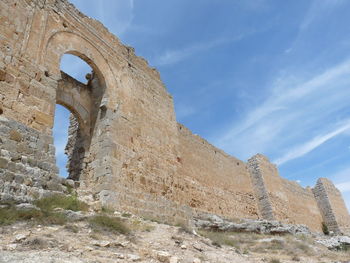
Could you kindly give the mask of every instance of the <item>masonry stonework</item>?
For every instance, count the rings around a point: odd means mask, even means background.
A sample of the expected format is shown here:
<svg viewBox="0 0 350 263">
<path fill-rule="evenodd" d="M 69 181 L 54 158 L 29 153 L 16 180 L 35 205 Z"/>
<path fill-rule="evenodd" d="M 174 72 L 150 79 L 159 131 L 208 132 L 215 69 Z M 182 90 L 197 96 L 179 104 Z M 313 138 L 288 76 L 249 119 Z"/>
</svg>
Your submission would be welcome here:
<svg viewBox="0 0 350 263">
<path fill-rule="evenodd" d="M 105 206 L 134 213 L 146 217 L 174 223 L 186 222 L 196 214 L 204 212 L 221 215 L 228 218 L 244 218 L 276 220 L 294 224 L 304 224 L 319 232 L 323 221 L 335 232 L 345 232 L 349 230 L 349 215 L 339 191 L 328 181 L 320 180 L 314 189 L 304 188 L 279 176 L 277 168 L 261 155 L 255 156 L 245 163 L 221 151 L 176 122 L 173 101 L 160 79 L 159 73 L 142 58 L 135 56 L 133 49 L 124 45 L 99 22 L 85 16 L 65 0 L 0 0 L 0 200 L 30 201 L 48 194 L 67 192 L 67 180 L 59 177 L 55 161 L 52 131 L 56 103 L 62 105 L 71 111 L 69 138 L 67 146 L 69 178 L 75 180 L 79 197 L 98 208 Z M 79 57 L 89 64 L 93 70 L 87 77 L 87 83 L 81 83 L 60 70 L 60 59 L 65 54 L 71 54 Z"/>
</svg>

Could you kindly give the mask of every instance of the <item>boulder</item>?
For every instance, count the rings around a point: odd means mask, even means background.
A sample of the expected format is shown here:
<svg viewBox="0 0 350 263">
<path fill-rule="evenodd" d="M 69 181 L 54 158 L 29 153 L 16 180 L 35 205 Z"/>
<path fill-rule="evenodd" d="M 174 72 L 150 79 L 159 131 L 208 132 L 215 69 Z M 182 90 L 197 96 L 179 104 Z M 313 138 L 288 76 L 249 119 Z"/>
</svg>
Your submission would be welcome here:
<svg viewBox="0 0 350 263">
<path fill-rule="evenodd" d="M 276 221 L 259 220 L 245 219 L 240 220 L 240 222 L 233 222 L 229 220 L 223 219 L 216 215 L 203 214 L 194 218 L 194 224 L 197 228 L 215 231 L 240 232 L 250 232 L 266 234 L 292 234 L 294 235 L 299 234 L 310 235 L 311 233 L 309 229 L 304 225 L 298 225 L 284 224 L 280 222 Z"/>
<path fill-rule="evenodd" d="M 332 250 L 340 250 L 350 247 L 350 237 L 348 236 L 333 236 L 333 237 L 316 240 L 316 242 L 325 246 L 329 249 Z"/>
</svg>

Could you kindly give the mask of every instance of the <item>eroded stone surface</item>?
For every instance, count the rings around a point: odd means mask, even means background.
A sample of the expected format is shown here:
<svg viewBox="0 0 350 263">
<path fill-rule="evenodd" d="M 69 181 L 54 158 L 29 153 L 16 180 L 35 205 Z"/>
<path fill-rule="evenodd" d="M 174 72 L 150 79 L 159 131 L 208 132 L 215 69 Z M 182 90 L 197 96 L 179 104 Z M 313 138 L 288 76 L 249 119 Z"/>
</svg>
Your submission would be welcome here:
<svg viewBox="0 0 350 263">
<path fill-rule="evenodd" d="M 322 220 L 334 231 L 341 232 L 348 231 L 350 218 L 340 194 L 331 183 L 321 180 L 313 191 L 279 177 L 277 168 L 261 155 L 254 156 L 247 164 L 225 153 L 176 122 L 173 101 L 160 79 L 159 73 L 142 58 L 135 56 L 133 48 L 125 46 L 99 22 L 85 16 L 65 0 L 1 0 L 0 8 L 0 201 L 13 200 L 25 202 L 54 193 L 67 193 L 75 186 L 80 198 L 87 201 L 96 208 L 109 207 L 122 211 L 128 211 L 149 218 L 186 225 L 194 212 L 202 211 L 231 218 L 274 219 L 290 224 L 304 224 L 314 231 L 321 231 Z M 69 157 L 68 167 L 70 180 L 66 181 L 58 177 L 52 135 L 52 129 L 56 104 L 61 104 L 72 112 L 69 141 L 66 150 Z M 60 58 L 67 53 L 78 56 L 89 64 L 93 70 L 88 76 L 87 83 L 78 82 L 60 70 Z"/>
</svg>

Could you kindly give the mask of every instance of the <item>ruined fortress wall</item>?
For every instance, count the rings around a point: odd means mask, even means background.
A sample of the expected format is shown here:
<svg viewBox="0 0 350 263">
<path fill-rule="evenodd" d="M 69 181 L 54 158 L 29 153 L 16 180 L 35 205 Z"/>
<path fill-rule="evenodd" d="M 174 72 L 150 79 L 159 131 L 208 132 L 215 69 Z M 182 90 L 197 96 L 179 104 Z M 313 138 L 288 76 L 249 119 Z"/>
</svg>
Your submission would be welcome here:
<svg viewBox="0 0 350 263">
<path fill-rule="evenodd" d="M 321 232 L 323 219 L 319 209 L 318 208 L 316 200 L 314 196 L 311 188 L 304 188 L 300 186 L 297 182 L 293 182 L 282 178 L 283 186 L 285 190 L 288 200 L 289 211 L 287 219 L 289 223 L 296 224 L 304 224 L 309 226 L 312 230 Z"/>
<path fill-rule="evenodd" d="M 174 223 L 190 219 L 194 210 L 234 217 L 277 219 L 285 222 L 306 224 L 315 230 L 320 230 L 320 212 L 332 211 L 333 218 L 327 221 L 330 225 L 334 222 L 344 229 L 348 227 L 347 212 L 339 193 L 322 184 L 318 185 L 321 194 L 314 193 L 317 198 L 319 210 L 309 189 L 304 189 L 279 177 L 277 169 L 264 156 L 256 156 L 246 164 L 214 147 L 176 122 L 172 97 L 168 94 L 157 71 L 149 66 L 145 60 L 135 55 L 132 48 L 124 46 L 99 22 L 85 16 L 65 0 L 0 0 L 0 199 L 5 200 L 11 198 L 27 201 L 54 192 L 66 192 L 66 180 L 58 177 L 58 170 L 55 163 L 52 129 L 56 104 L 61 104 L 71 111 L 75 119 L 70 130 L 71 136 L 67 150 L 70 155 L 70 175 L 77 183 L 79 196 L 95 206 L 106 206 L 165 221 Z M 60 59 L 66 53 L 78 56 L 90 65 L 93 70 L 89 83 L 79 83 L 60 71 Z"/>
<path fill-rule="evenodd" d="M 53 142 L 51 135 L 52 119 L 49 115 L 54 113 L 54 105 L 50 103 L 55 96 L 55 92 L 50 86 L 51 80 L 45 77 L 42 68 L 26 58 L 25 46 L 28 41 L 28 22 L 33 12 L 27 5 L 25 1 L 0 1 L 0 8 L 0 161 L 0 196 L 1 200 L 15 199 L 17 201 L 29 201 L 54 191 L 62 192 L 66 189 L 62 184 L 62 180 L 57 175 L 57 168 L 55 162 Z"/>
<path fill-rule="evenodd" d="M 180 167 L 178 170 L 178 175 L 183 181 L 182 185 L 183 189 L 180 197 L 180 201 L 195 209 L 234 218 L 258 218 L 258 211 L 249 174 L 245 163 L 235 158 L 228 155 L 221 150 L 216 148 L 200 137 L 191 133 L 187 128 L 179 123 L 178 129 L 180 148 Z"/>
<path fill-rule="evenodd" d="M 14 182 L 13 176 L 5 176 L 13 165 L 9 160 L 19 152 L 16 147 L 6 146 L 12 145 L 10 129 L 15 129 L 23 138 L 23 145 L 33 145 L 32 138 L 40 138 L 35 140 L 37 149 L 29 155 L 20 155 L 23 160 L 30 158 L 36 159 L 38 172 L 29 174 L 33 182 L 40 180 L 48 182 L 47 170 L 50 169 L 50 177 L 59 180 L 54 155 L 52 133 L 55 105 L 59 103 L 67 107 L 88 131 L 89 142 L 84 157 L 83 169 L 80 176 L 80 195 L 92 203 L 128 210 L 140 214 L 145 214 L 168 220 L 180 220 L 188 217 L 192 210 L 169 200 L 167 185 L 171 185 L 177 163 L 177 129 L 172 98 L 165 89 L 156 70 L 149 67 L 146 61 L 135 56 L 133 49 L 123 45 L 100 23 L 83 15 L 66 1 L 42 0 L 31 0 L 21 1 L 5 0 L 0 2 L 0 94 L 1 98 L 0 107 L 2 135 L 1 140 L 1 159 L 3 168 L 0 172 L 5 186 Z M 84 103 L 83 98 L 77 101 L 74 94 L 60 94 L 71 85 L 69 78 L 62 78 L 60 70 L 60 58 L 67 53 L 78 56 L 87 62 L 93 69 L 98 81 L 95 86 L 92 82 L 91 104 Z M 8 186 L 0 188 L 3 197 L 8 191 Z M 16 172 L 21 175 L 27 174 L 26 170 L 20 169 Z M 97 93 L 100 100 L 93 100 Z M 36 196 L 28 192 L 30 199 Z M 15 166 L 21 168 L 20 164 Z"/>
<path fill-rule="evenodd" d="M 52 192 L 63 192 L 65 188 L 62 184 L 62 180 L 56 175 L 57 171 L 55 164 L 54 150 L 52 138 L 20 123 L 0 116 L 0 200 L 5 201 L 14 201 L 26 202 L 31 201 L 36 198 L 42 197 Z"/>
<path fill-rule="evenodd" d="M 277 167 L 271 163 L 269 161 L 264 155 L 256 155 L 248 161 L 248 165 L 259 202 L 259 206 L 266 219 L 275 219 L 286 223 L 295 224 L 305 224 L 315 231 L 321 231 L 322 221 L 322 217 L 317 205 L 316 200 L 311 189 L 301 187 L 299 184 L 287 180 L 279 176 Z"/>
<path fill-rule="evenodd" d="M 340 232 L 350 234 L 350 217 L 341 194 L 331 181 L 325 178 L 320 178 L 317 182 L 316 186 L 313 190 L 315 196 L 318 203 L 319 208 L 322 213 L 324 221 L 328 227 L 330 231 L 338 233 Z"/>
</svg>

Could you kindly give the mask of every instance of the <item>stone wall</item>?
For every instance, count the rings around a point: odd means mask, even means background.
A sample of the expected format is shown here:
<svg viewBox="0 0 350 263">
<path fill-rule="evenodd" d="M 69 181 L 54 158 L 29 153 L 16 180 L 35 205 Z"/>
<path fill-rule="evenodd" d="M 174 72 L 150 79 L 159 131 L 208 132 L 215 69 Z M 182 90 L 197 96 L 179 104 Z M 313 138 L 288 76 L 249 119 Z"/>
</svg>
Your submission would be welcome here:
<svg viewBox="0 0 350 263">
<path fill-rule="evenodd" d="M 128 210 L 140 214 L 150 215 L 169 220 L 183 220 L 189 217 L 191 210 L 166 198 L 164 190 L 176 172 L 177 129 L 172 99 L 161 82 L 157 71 L 149 67 L 145 60 L 134 55 L 133 49 L 125 46 L 100 23 L 85 16 L 66 1 L 49 0 L 45 1 L 33 0 L 20 1 L 4 0 L 0 2 L 0 111 L 4 119 L 26 129 L 29 137 L 44 138 L 36 142 L 38 147 L 31 157 L 36 161 L 40 171 L 30 176 L 33 181 L 43 181 L 43 190 L 53 180 L 59 180 L 52 143 L 52 129 L 56 102 L 62 104 L 72 112 L 79 123 L 79 129 L 88 140 L 84 145 L 83 164 L 81 169 L 73 168 L 79 175 L 71 174 L 72 179 L 80 180 L 79 193 L 81 197 L 96 205 Z M 87 85 L 79 83 L 60 71 L 60 58 L 67 53 L 78 56 L 90 65 L 93 70 L 92 77 Z M 9 191 L 7 185 L 14 182 L 12 176 L 2 176 L 13 168 L 8 159 L 17 154 L 16 148 L 10 147 L 5 149 L 2 145 L 1 152 L 6 156 L 2 160 L 1 180 L 5 181 L 2 187 L 2 199 Z M 16 164 L 17 173 L 24 176 L 28 165 L 23 168 Z M 68 147 L 68 152 L 75 153 L 80 151 L 75 142 L 73 148 Z M 50 144 L 50 154 L 44 160 L 41 154 L 45 154 Z M 69 160 L 81 160 L 82 156 L 73 157 Z M 25 140 L 21 146 L 34 143 Z M 6 136 L 1 140 L 11 141 Z M 1 123 L 1 128 L 5 129 L 5 123 Z M 25 199 L 27 192 L 22 191 Z M 73 137 L 71 142 L 76 141 Z"/>
<path fill-rule="evenodd" d="M 350 233 L 350 217 L 341 194 L 331 181 L 325 178 L 320 178 L 317 182 L 316 186 L 313 190 L 315 196 L 318 203 L 319 208 L 322 213 L 324 221 L 328 227 L 330 231 L 337 233 Z"/>
<path fill-rule="evenodd" d="M 9 199 L 28 200 L 54 192 L 65 192 L 64 180 L 58 177 L 58 171 L 55 163 L 52 130 L 56 104 L 61 104 L 70 110 L 76 119 L 71 119 L 70 136 L 68 147 L 70 178 L 77 181 L 79 197 L 98 207 L 106 206 L 173 223 L 187 221 L 196 212 L 208 212 L 234 218 L 259 218 L 276 219 L 292 223 L 305 223 L 315 230 L 320 230 L 321 215 L 310 189 L 304 189 L 279 177 L 277 169 L 262 156 L 251 159 L 247 164 L 224 153 L 176 122 L 173 101 L 160 79 L 159 73 L 148 65 L 144 59 L 136 56 L 133 49 L 124 45 L 99 22 L 85 16 L 65 0 L 0 0 L 0 192 L 1 201 Z M 80 83 L 60 70 L 60 58 L 67 53 L 80 57 L 91 66 L 92 72 L 87 84 Z M 334 209 L 336 223 L 345 226 L 347 211 L 342 207 L 340 194 L 326 190 L 331 209 Z"/>
<path fill-rule="evenodd" d="M 311 189 L 301 187 L 298 183 L 289 181 L 279 176 L 277 167 L 271 163 L 269 161 L 265 156 L 259 154 L 248 160 L 248 165 L 258 200 L 259 207 L 264 218 L 269 220 L 274 219 L 290 224 L 304 224 L 314 231 L 322 231 L 322 216 L 317 206 L 316 200 Z"/>
<path fill-rule="evenodd" d="M 0 116 L 0 200 L 5 201 L 12 201 L 25 202 L 32 201 L 53 192 L 63 193 L 67 188 L 61 184 L 65 181 L 57 176 L 57 168 L 55 164 L 54 148 L 52 138 L 13 120 L 8 119 L 4 116 Z"/>
<path fill-rule="evenodd" d="M 233 218 L 259 218 L 258 211 L 249 174 L 245 163 L 225 153 L 221 150 L 216 148 L 200 137 L 191 133 L 187 128 L 179 123 L 178 130 L 180 148 L 178 159 L 179 166 L 178 173 L 178 177 L 181 178 L 179 199 L 180 203 L 184 203 L 197 210 L 222 215 Z"/>
<path fill-rule="evenodd" d="M 259 210 L 262 218 L 269 220 L 275 220 L 275 217 L 270 197 L 265 181 L 265 177 L 261 168 L 261 161 L 265 161 L 264 156 L 257 155 L 249 159 L 247 164 L 251 179 Z"/>
</svg>

